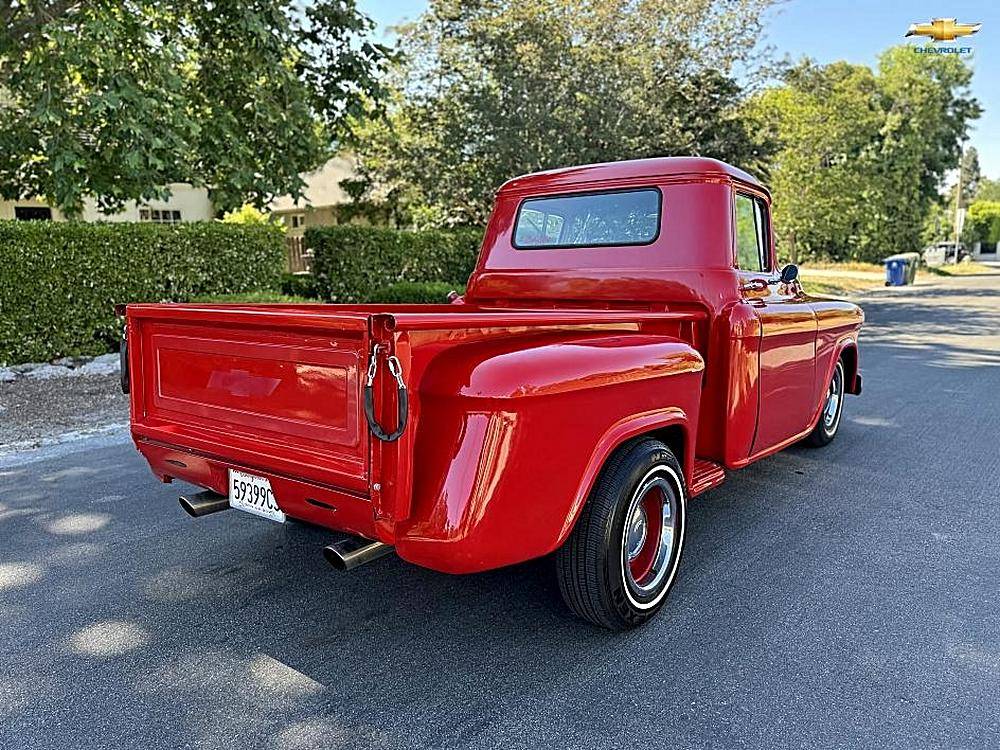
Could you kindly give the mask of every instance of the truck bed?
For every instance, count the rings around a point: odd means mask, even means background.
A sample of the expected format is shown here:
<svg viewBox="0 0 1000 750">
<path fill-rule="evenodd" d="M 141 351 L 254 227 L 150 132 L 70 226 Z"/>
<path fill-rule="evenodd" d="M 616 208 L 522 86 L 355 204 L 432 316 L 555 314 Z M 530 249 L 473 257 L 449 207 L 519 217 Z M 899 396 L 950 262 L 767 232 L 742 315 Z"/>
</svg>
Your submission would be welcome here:
<svg viewBox="0 0 1000 750">
<path fill-rule="evenodd" d="M 552 331 L 639 332 L 646 326 L 692 327 L 705 316 L 698 311 L 497 309 L 463 305 L 128 305 L 126 309 L 133 436 L 157 475 L 166 482 L 177 477 L 225 495 L 227 469 L 236 468 L 264 474 L 275 484 L 275 493 L 288 515 L 373 537 L 378 536 L 377 517 L 405 515 L 409 453 L 413 445 L 402 439 L 391 456 L 383 455 L 381 442 L 373 439 L 365 419 L 362 396 L 366 368 L 376 343 L 399 354 L 404 363 L 403 375 L 410 394 L 410 413 L 420 414 L 420 374 L 428 362 L 447 347 L 472 340 L 530 335 Z M 391 424 L 395 418 L 395 386 L 382 366 L 375 386 L 382 422 Z M 390 507 L 371 509 L 371 505 L 390 486 L 397 493 Z"/>
</svg>

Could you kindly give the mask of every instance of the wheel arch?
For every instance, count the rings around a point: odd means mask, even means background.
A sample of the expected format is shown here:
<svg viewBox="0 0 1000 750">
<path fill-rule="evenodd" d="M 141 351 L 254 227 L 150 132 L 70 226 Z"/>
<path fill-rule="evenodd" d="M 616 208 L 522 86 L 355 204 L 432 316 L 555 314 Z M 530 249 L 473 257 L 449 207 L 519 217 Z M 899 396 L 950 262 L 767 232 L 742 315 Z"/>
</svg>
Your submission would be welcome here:
<svg viewBox="0 0 1000 750">
<path fill-rule="evenodd" d="M 682 468 L 685 495 L 693 469 L 695 429 L 687 412 L 679 407 L 668 407 L 657 411 L 632 416 L 622 420 L 609 428 L 595 447 L 585 472 L 581 479 L 565 524 L 559 536 L 557 547 L 563 544 L 578 520 L 588 496 L 601 471 L 613 455 L 626 444 L 642 438 L 654 438 L 662 441 L 675 455 Z"/>
<path fill-rule="evenodd" d="M 858 350 L 857 344 L 852 338 L 843 343 L 839 353 L 838 358 L 844 361 L 846 385 L 845 392 L 855 395 L 861 394 L 858 380 L 859 367 Z"/>
</svg>

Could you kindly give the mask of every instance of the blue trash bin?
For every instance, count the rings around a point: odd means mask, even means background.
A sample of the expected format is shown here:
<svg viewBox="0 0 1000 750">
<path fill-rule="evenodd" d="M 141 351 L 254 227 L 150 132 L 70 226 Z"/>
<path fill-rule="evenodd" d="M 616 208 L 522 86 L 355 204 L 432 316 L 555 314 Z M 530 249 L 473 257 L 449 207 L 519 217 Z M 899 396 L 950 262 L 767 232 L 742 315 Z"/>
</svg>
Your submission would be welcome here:
<svg viewBox="0 0 1000 750">
<path fill-rule="evenodd" d="M 885 265 L 886 275 L 885 286 L 901 286 L 907 284 L 907 262 L 899 258 L 889 258 L 884 261 Z"/>
</svg>

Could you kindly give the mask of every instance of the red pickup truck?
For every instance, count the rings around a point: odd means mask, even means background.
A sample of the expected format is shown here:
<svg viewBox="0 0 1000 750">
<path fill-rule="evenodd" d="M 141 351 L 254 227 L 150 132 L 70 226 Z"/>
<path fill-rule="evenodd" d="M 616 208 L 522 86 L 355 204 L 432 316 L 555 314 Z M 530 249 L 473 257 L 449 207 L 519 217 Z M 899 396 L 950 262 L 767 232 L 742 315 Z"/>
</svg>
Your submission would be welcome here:
<svg viewBox="0 0 1000 750">
<path fill-rule="evenodd" d="M 659 609 L 676 576 L 684 542 L 687 500 L 723 482 L 725 474 L 800 441 L 820 447 L 837 436 L 845 393 L 861 393 L 857 340 L 864 313 L 854 304 L 804 295 L 794 265 L 776 270 L 768 191 L 750 174 L 706 158 L 661 158 L 554 170 L 513 179 L 500 188 L 466 296 L 441 305 L 248 305 L 128 304 L 123 384 L 131 393 L 131 430 L 137 447 L 161 481 L 180 479 L 205 489 L 180 501 L 193 516 L 236 507 L 278 521 L 294 518 L 351 535 L 324 550 L 329 561 L 344 570 L 393 550 L 409 562 L 451 574 L 481 571 L 553 554 L 561 590 L 571 610 L 599 625 L 617 630 L 643 623 Z"/>
</svg>

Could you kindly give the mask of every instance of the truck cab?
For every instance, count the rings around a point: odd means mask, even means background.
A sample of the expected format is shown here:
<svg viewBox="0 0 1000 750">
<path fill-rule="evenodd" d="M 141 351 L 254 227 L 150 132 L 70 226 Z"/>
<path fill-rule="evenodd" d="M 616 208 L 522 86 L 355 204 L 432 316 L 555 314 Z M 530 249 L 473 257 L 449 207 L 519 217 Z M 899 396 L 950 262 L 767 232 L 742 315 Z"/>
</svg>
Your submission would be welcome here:
<svg viewBox="0 0 1000 750">
<path fill-rule="evenodd" d="M 660 158 L 562 169 L 515 178 L 500 188 L 465 296 L 442 305 L 128 305 L 126 312 L 128 381 L 135 443 L 161 481 L 184 480 L 204 489 L 184 506 L 195 515 L 236 507 L 279 521 L 292 517 L 353 535 L 348 542 L 326 548 L 327 557 L 342 569 L 392 550 L 405 560 L 444 572 L 469 574 L 555 553 L 561 590 L 572 611 L 605 628 L 620 629 L 644 623 L 661 607 L 679 569 L 688 500 L 723 482 L 726 474 L 802 440 L 819 447 L 836 438 L 846 393 L 861 393 L 856 339 L 864 316 L 855 304 L 805 295 L 793 266 L 777 268 L 769 193 L 757 180 L 737 168 L 706 158 Z"/>
</svg>

